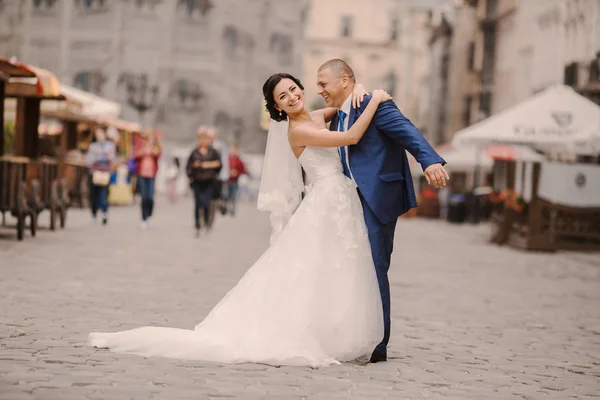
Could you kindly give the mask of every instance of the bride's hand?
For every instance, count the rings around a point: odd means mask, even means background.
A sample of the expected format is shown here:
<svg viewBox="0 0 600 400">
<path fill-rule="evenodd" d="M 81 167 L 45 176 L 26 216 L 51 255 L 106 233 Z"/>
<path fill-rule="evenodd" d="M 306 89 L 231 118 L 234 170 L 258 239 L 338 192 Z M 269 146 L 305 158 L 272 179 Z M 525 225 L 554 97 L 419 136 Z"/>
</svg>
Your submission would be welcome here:
<svg viewBox="0 0 600 400">
<path fill-rule="evenodd" d="M 392 100 L 392 96 L 390 96 L 385 90 L 379 89 L 377 89 L 373 91 L 372 98 L 380 103 L 387 101 Z"/>
<path fill-rule="evenodd" d="M 354 88 L 352 94 L 352 104 L 353 108 L 358 108 L 362 102 L 364 98 L 365 95 L 368 95 L 368 92 L 362 84 L 358 83 L 354 85 Z"/>
</svg>

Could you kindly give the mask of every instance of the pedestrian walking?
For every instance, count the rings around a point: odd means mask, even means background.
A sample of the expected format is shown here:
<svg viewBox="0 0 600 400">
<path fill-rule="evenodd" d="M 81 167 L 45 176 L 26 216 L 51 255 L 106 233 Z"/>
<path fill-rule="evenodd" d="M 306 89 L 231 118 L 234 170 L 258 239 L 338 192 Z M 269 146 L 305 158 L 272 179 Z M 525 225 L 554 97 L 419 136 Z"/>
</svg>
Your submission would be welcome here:
<svg viewBox="0 0 600 400">
<path fill-rule="evenodd" d="M 197 148 L 193 150 L 188 159 L 186 166 L 186 172 L 192 189 L 194 194 L 194 214 L 196 234 L 199 236 L 201 227 L 200 220 L 200 212 L 202 211 L 204 218 L 204 224 L 209 231 L 212 226 L 212 221 L 210 213 L 211 203 L 213 199 L 216 184 L 218 181 L 218 175 L 222 165 L 220 154 L 210 145 L 211 141 L 209 134 L 209 128 L 201 127 L 198 131 L 198 144 Z"/>
<path fill-rule="evenodd" d="M 141 228 L 146 229 L 153 214 L 154 206 L 155 179 L 158 171 L 158 160 L 161 156 L 162 146 L 154 130 L 150 129 L 142 135 L 143 143 L 136 151 L 135 157 L 136 159 L 136 173 L 139 182 L 141 195 L 141 213 L 142 219 Z"/>
<path fill-rule="evenodd" d="M 97 219 L 97 213 L 100 209 L 102 213 L 102 222 L 105 226 L 108 221 L 108 195 L 109 187 L 113 165 L 116 159 L 116 145 L 111 141 L 107 140 L 107 136 L 105 130 L 101 128 L 97 128 L 94 133 L 95 136 L 93 142 L 89 145 L 86 157 L 86 163 L 90 172 L 91 213 L 95 222 Z"/>
</svg>

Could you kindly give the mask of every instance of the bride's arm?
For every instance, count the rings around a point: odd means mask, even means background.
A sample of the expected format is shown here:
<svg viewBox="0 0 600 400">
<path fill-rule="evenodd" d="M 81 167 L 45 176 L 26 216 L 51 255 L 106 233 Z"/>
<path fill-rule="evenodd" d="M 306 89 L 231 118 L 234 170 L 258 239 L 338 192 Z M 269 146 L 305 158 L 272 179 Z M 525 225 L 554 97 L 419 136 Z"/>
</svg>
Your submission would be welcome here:
<svg viewBox="0 0 600 400">
<path fill-rule="evenodd" d="M 386 101 L 391 100 L 391 96 L 383 90 L 375 90 L 371 100 L 361 115 L 351 128 L 345 132 L 339 132 L 320 129 L 310 124 L 302 124 L 291 128 L 289 135 L 290 144 L 295 147 L 303 147 L 307 146 L 322 147 L 338 147 L 355 144 L 361 139 L 369 125 L 380 103 Z"/>
<path fill-rule="evenodd" d="M 334 107 L 327 107 L 327 108 L 316 110 L 311 113 L 313 120 L 318 120 L 321 118 L 326 122 L 324 123 L 329 123 L 338 112 L 339 109 Z M 368 92 L 362 84 L 357 83 L 354 88 L 352 94 L 352 104 L 355 108 L 359 107 L 363 100 L 365 95 L 368 95 Z"/>
<path fill-rule="evenodd" d="M 328 107 L 322 109 L 316 110 L 311 112 L 311 118 L 315 121 L 324 120 L 325 123 L 329 123 L 332 119 L 337 113 L 339 109 L 334 107 Z"/>
</svg>

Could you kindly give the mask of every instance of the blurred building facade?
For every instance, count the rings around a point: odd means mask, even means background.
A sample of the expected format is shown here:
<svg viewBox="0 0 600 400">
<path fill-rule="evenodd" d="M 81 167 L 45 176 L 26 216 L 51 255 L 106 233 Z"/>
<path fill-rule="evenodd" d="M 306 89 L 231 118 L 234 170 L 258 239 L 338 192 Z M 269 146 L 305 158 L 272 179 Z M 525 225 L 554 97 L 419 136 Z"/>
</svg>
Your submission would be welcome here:
<svg viewBox="0 0 600 400">
<path fill-rule="evenodd" d="M 600 0 L 549 0 L 541 2 L 521 0 L 487 0 L 478 2 L 479 31 L 477 37 L 477 65 L 481 75 L 477 105 L 478 119 L 503 110 L 556 83 L 571 85 L 583 94 L 598 102 L 600 93 L 598 71 L 600 59 Z"/>
<path fill-rule="evenodd" d="M 65 83 L 119 102 L 123 107 L 122 118 L 161 128 L 168 140 L 185 144 L 194 140 L 197 127 L 202 124 L 216 125 L 227 142 L 237 142 L 247 151 L 263 151 L 266 138 L 260 127 L 260 114 L 262 106 L 261 84 L 272 73 L 283 70 L 298 74 L 302 64 L 299 40 L 302 36 L 307 2 L 295 0 L 255 0 L 251 2 L 229 0 L 22 0 L 18 1 L 0 1 L 0 56 L 15 57 L 20 61 L 51 70 Z"/>
<path fill-rule="evenodd" d="M 316 92 L 316 77 L 319 66 L 330 58 L 341 58 L 350 64 L 354 71 L 358 82 L 364 84 L 368 90 L 383 88 L 390 92 L 402 111 L 419 127 L 424 121 L 420 118 L 426 115 L 421 111 L 423 104 L 421 97 L 429 63 L 427 51 L 428 29 L 427 25 L 428 15 L 426 8 L 415 6 L 405 0 L 374 0 L 369 2 L 362 0 L 313 0 L 309 10 L 303 46 L 303 69 L 302 80 L 305 87 L 306 101 L 311 109 L 324 107 L 325 103 Z"/>
<path fill-rule="evenodd" d="M 429 26 L 431 34 L 429 41 L 430 63 L 430 73 L 429 116 L 428 129 L 425 134 L 430 142 L 435 145 L 449 141 L 455 132 L 471 124 L 471 111 L 473 100 L 472 92 L 477 75 L 475 71 L 475 34 L 477 30 L 476 10 L 473 6 L 461 1 L 452 0 L 442 4 L 432 10 Z"/>
<path fill-rule="evenodd" d="M 550 86 L 561 83 L 571 86 L 600 105 L 600 82 L 598 69 L 600 61 L 600 0 L 551 0 L 543 1 L 509 0 L 487 1 L 479 5 L 478 15 L 483 26 L 488 26 L 492 33 L 495 27 L 496 53 L 494 62 L 490 63 L 493 67 L 493 95 L 490 107 L 492 114 L 501 111 Z"/>
<path fill-rule="evenodd" d="M 428 119 L 429 123 L 428 138 L 433 144 L 448 142 L 457 131 L 503 110 L 555 84 L 564 84 L 572 86 L 580 93 L 600 104 L 600 0 L 451 0 L 434 8 L 431 14 L 429 49 L 430 63 Z"/>
</svg>

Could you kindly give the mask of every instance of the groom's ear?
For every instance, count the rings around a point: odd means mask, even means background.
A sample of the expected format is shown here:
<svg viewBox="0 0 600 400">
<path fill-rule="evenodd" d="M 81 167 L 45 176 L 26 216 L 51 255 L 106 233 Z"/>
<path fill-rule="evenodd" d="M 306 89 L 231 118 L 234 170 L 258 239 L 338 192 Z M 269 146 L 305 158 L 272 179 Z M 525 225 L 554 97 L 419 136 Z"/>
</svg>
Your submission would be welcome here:
<svg viewBox="0 0 600 400">
<path fill-rule="evenodd" d="M 342 74 L 342 86 L 345 90 L 347 88 L 350 83 L 350 79 L 348 75 L 344 74 L 343 76 Z"/>
</svg>

